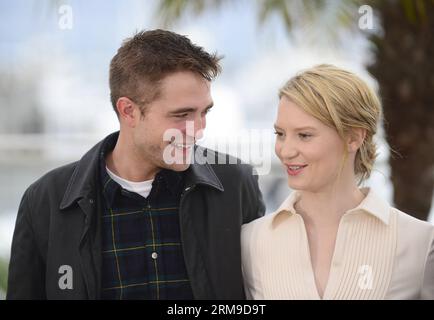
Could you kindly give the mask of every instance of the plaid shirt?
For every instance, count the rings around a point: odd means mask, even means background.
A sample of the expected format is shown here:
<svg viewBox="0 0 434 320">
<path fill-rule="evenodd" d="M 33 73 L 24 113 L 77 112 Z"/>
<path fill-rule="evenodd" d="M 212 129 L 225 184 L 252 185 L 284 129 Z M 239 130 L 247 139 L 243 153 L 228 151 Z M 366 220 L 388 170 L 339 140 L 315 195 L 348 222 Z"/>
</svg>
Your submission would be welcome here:
<svg viewBox="0 0 434 320">
<path fill-rule="evenodd" d="M 167 170 L 161 170 L 156 176 L 153 183 L 151 192 L 146 199 L 138 194 L 125 190 L 107 174 L 104 154 L 102 154 L 100 171 L 104 198 L 102 224 L 103 228 L 102 237 L 102 299 L 193 299 L 193 295 L 185 265 L 180 234 L 178 210 L 181 193 L 183 186 L 183 174 Z M 105 148 L 105 154 L 113 148 L 116 141 L 111 141 Z"/>
</svg>

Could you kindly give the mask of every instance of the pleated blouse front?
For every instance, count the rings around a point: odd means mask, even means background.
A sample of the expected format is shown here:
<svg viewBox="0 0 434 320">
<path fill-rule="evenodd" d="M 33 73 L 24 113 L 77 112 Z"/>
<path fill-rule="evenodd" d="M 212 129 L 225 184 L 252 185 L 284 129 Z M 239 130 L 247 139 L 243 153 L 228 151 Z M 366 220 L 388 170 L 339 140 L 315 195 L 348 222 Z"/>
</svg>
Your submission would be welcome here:
<svg viewBox="0 0 434 320">
<path fill-rule="evenodd" d="M 418 298 L 423 286 L 425 270 L 429 258 L 434 261 L 433 247 L 434 226 L 412 218 L 405 221 L 411 221 L 409 230 L 418 231 L 423 238 L 412 243 L 422 254 L 408 254 L 407 258 L 413 261 L 399 261 L 413 245 L 407 243 L 411 237 L 401 235 L 403 228 L 399 226 L 402 219 L 398 210 L 392 208 L 370 190 L 366 190 L 367 195 L 359 206 L 345 213 L 341 219 L 339 226 L 327 284 L 322 299 L 394 299 L 390 294 L 390 287 L 398 288 L 399 284 L 393 282 L 404 280 L 406 284 L 402 290 L 408 290 L 408 298 Z M 243 271 L 247 297 L 253 299 L 320 299 L 315 282 L 306 229 L 302 217 L 294 211 L 294 206 L 299 194 L 294 191 L 276 212 L 243 226 L 242 231 L 242 247 Z M 397 271 L 407 273 L 407 275 L 395 275 Z M 401 292 L 396 292 L 403 297 L 407 296 Z M 414 261 L 415 256 L 420 261 Z M 428 268 L 434 268 L 433 264 Z"/>
</svg>

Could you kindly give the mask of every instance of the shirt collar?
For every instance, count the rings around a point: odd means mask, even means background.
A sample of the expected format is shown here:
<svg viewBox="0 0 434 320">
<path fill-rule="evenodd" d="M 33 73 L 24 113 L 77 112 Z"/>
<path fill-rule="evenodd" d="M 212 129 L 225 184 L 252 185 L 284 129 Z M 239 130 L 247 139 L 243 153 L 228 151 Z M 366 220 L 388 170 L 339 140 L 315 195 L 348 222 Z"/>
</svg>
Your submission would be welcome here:
<svg viewBox="0 0 434 320">
<path fill-rule="evenodd" d="M 376 195 L 372 189 L 368 188 L 362 188 L 361 190 L 366 196 L 358 206 L 346 212 L 345 215 L 349 214 L 362 213 L 371 215 L 380 220 L 387 225 L 389 224 L 390 209 L 390 205 L 384 200 L 380 197 Z M 300 197 L 300 193 L 294 190 L 284 201 L 280 206 L 275 212 L 275 216 L 273 218 L 273 222 L 279 214 L 285 213 L 291 215 L 297 214 L 294 206 Z"/>
<path fill-rule="evenodd" d="M 177 195 L 180 191 L 180 190 L 183 186 L 184 179 L 185 173 L 166 169 L 163 169 L 159 171 L 155 177 L 154 182 L 157 180 L 157 183 L 164 183 L 165 188 L 170 191 L 173 195 Z"/>
</svg>

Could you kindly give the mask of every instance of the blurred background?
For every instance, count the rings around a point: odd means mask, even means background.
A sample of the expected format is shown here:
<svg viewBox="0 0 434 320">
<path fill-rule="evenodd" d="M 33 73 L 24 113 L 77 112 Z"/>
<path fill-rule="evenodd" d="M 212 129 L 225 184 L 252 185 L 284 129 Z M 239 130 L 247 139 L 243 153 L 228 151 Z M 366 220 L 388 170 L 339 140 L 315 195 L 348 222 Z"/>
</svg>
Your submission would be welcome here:
<svg viewBox="0 0 434 320">
<path fill-rule="evenodd" d="M 214 146 L 216 141 L 227 140 L 243 130 L 265 130 L 271 158 L 271 171 L 258 177 L 267 207 L 267 213 L 272 212 L 289 193 L 284 172 L 274 155 L 272 127 L 275 119 L 278 100 L 276 91 L 299 70 L 321 63 L 331 63 L 357 73 L 381 94 L 386 118 L 377 137 L 379 156 L 371 178 L 365 183 L 401 210 L 433 223 L 434 145 L 434 38 L 434 2 L 430 0 L 387 0 L 381 1 L 321 0 L 154 0 L 94 1 L 64 0 L 17 0 L 0 2 L 0 282 L 0 298 L 4 298 L 10 249 L 16 215 L 22 194 L 29 185 L 52 168 L 77 160 L 91 147 L 106 135 L 118 129 L 118 122 L 110 104 L 108 82 L 108 65 L 124 39 L 143 29 L 165 28 L 187 36 L 196 44 L 225 56 L 222 62 L 223 72 L 213 84 L 212 90 L 215 106 L 207 119 L 206 137 L 201 144 Z"/>
</svg>

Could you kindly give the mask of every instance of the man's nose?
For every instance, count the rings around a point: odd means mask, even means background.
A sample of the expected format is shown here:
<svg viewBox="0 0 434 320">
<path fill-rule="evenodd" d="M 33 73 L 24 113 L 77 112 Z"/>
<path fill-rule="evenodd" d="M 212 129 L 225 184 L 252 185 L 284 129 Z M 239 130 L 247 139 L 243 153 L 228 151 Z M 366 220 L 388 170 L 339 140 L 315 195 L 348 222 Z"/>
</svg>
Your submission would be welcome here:
<svg viewBox="0 0 434 320">
<path fill-rule="evenodd" d="M 194 122 L 194 130 L 195 140 L 199 140 L 199 139 L 203 138 L 203 132 L 206 126 L 206 121 L 205 117 L 199 116 Z"/>
<path fill-rule="evenodd" d="M 192 143 L 202 138 L 203 138 L 203 131 L 206 125 L 204 119 L 200 118 L 196 118 L 195 120 L 186 122 L 185 135 L 186 135 L 187 143 Z"/>
</svg>

